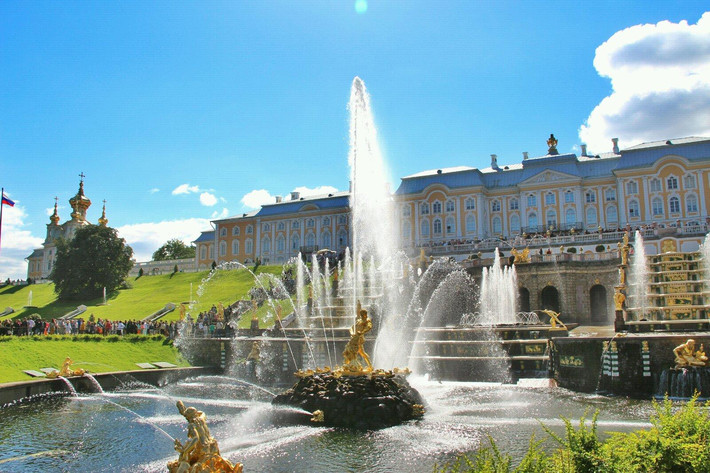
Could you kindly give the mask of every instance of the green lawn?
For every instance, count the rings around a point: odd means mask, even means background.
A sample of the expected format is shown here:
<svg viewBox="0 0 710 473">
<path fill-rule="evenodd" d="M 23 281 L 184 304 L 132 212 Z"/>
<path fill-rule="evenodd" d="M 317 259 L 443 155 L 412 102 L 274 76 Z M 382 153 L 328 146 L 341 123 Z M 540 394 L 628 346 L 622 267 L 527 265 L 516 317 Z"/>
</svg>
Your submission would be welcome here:
<svg viewBox="0 0 710 473">
<path fill-rule="evenodd" d="M 38 370 L 45 367 L 59 368 L 68 355 L 75 362 L 73 366 L 97 373 L 110 371 L 133 370 L 139 369 L 134 363 L 163 361 L 182 366 L 190 366 L 181 356 L 173 345 L 160 336 L 129 336 L 125 338 L 93 336 L 57 336 L 43 337 L 0 337 L 0 360 L 0 383 L 33 379 L 22 371 L 28 369 Z"/>
<path fill-rule="evenodd" d="M 192 284 L 193 300 L 197 302 L 194 309 L 195 313 L 206 310 L 220 302 L 226 305 L 247 297 L 248 290 L 254 285 L 253 277 L 245 269 L 217 271 L 209 281 L 203 284 L 203 280 L 209 275 L 208 271 L 193 273 L 179 273 L 127 279 L 132 287 L 109 295 L 107 305 L 102 305 L 102 298 L 85 301 L 74 301 L 70 303 L 57 301 L 53 283 L 16 287 L 11 286 L 0 289 L 0 311 L 9 306 L 16 310 L 8 317 L 26 317 L 34 313 L 39 314 L 44 320 L 59 317 L 71 311 L 81 304 L 88 306 L 84 318 L 93 313 L 98 318 L 105 318 L 113 320 L 141 319 L 162 308 L 168 303 L 189 302 Z M 257 275 L 267 274 L 280 275 L 282 266 L 259 266 Z M 163 317 L 166 321 L 177 320 L 179 316 L 179 309 Z M 38 307 L 30 309 L 23 308 L 28 304 L 29 291 L 32 291 L 32 305 Z M 284 310 L 284 314 L 289 314 L 290 304 Z M 267 310 L 261 307 L 262 312 Z"/>
</svg>

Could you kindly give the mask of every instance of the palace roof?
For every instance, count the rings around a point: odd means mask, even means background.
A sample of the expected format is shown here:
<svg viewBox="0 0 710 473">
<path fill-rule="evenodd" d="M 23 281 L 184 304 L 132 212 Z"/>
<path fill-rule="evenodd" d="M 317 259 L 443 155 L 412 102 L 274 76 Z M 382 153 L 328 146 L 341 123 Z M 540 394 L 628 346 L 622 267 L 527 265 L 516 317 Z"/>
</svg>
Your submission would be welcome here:
<svg viewBox="0 0 710 473">
<path fill-rule="evenodd" d="M 210 242 L 214 241 L 215 234 L 214 230 L 209 230 L 211 231 L 205 231 L 201 232 L 201 234 L 197 239 L 193 241 L 193 243 Z"/>
</svg>

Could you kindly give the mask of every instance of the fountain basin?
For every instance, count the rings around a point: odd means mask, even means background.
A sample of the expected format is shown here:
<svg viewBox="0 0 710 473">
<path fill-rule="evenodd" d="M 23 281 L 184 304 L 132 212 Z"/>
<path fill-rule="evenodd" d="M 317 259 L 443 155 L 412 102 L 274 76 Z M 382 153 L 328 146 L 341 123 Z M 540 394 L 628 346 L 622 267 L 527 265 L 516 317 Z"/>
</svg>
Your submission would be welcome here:
<svg viewBox="0 0 710 473">
<path fill-rule="evenodd" d="M 423 415 L 422 399 L 418 391 L 411 387 L 403 375 L 388 373 L 381 375 L 338 376 L 332 373 L 319 373 L 308 376 L 304 376 L 291 388 L 273 399 L 272 404 L 294 406 L 313 412 L 320 410 L 323 414 L 323 424 L 328 426 L 345 427 L 363 430 L 384 428 L 400 424 L 409 420 L 419 418 Z"/>
</svg>

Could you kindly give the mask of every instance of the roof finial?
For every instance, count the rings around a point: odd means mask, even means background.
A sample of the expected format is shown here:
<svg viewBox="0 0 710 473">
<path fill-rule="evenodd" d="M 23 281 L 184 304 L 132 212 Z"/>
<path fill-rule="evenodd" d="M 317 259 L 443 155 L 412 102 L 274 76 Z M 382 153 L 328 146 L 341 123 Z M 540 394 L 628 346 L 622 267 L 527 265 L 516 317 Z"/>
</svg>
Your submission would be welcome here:
<svg viewBox="0 0 710 473">
<path fill-rule="evenodd" d="M 98 221 L 101 226 L 105 227 L 107 226 L 108 220 L 106 217 L 106 201 L 104 198 L 103 202 L 103 206 L 102 215 L 99 219 Z"/>
<path fill-rule="evenodd" d="M 57 225 L 60 219 L 58 215 L 58 198 L 56 195 L 54 199 L 55 201 L 54 207 L 54 211 L 53 213 L 50 217 L 50 222 L 51 220 L 52 224 Z"/>
<path fill-rule="evenodd" d="M 559 154 L 557 149 L 556 147 L 558 143 L 558 141 L 551 132 L 550 137 L 547 141 L 547 144 L 549 148 L 548 151 L 548 155 L 555 155 Z"/>
</svg>

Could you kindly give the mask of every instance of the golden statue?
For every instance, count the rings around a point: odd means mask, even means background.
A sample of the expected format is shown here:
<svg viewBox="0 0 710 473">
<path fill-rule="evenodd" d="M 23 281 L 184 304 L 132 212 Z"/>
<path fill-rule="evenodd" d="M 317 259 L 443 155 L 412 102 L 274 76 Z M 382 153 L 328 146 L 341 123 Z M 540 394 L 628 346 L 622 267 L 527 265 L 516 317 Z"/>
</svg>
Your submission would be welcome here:
<svg viewBox="0 0 710 473">
<path fill-rule="evenodd" d="M 178 460 L 169 462 L 167 466 L 169 473 L 242 473 L 243 469 L 242 464 L 233 465 L 227 460 L 221 457 L 216 439 L 212 437 L 207 426 L 205 414 L 193 407 L 186 408 L 181 400 L 176 402 L 179 413 L 184 416 L 188 422 L 188 441 L 184 444 L 175 438 L 175 449 L 180 454 Z"/>
<path fill-rule="evenodd" d="M 700 355 L 706 359 L 704 360 L 696 358 L 695 343 L 694 339 L 688 339 L 685 343 L 680 345 L 673 349 L 673 353 L 675 354 L 676 358 L 675 357 L 676 368 L 682 368 L 691 366 L 694 367 L 701 367 L 706 366 L 707 358 L 704 354 Z"/>
<path fill-rule="evenodd" d="M 626 274 L 625 269 L 623 266 L 621 267 L 619 267 L 619 277 L 620 285 L 625 285 Z"/>
<path fill-rule="evenodd" d="M 545 309 L 540 311 L 550 317 L 550 322 L 551 330 L 568 330 L 565 324 L 560 321 L 559 317 L 559 313 L 553 311 L 548 309 Z M 559 323 L 560 327 L 557 326 Z"/>
<path fill-rule="evenodd" d="M 520 251 L 513 248 L 511 249 L 511 253 L 514 257 L 514 264 L 525 263 L 530 263 L 531 261 L 529 254 L 531 252 L 527 246 L 524 250 Z"/>
<path fill-rule="evenodd" d="M 47 374 L 47 378 L 67 377 L 78 376 L 82 376 L 87 372 L 81 368 L 75 369 L 71 369 L 72 361 L 70 357 L 67 357 L 59 371 L 55 370 Z"/>
<path fill-rule="evenodd" d="M 554 154 L 558 154 L 558 152 L 556 148 L 558 141 L 554 136 L 554 134 L 550 134 L 550 138 L 547 140 L 547 144 L 549 148 L 548 150 L 548 154 L 552 155 Z"/>
<path fill-rule="evenodd" d="M 701 361 L 707 365 L 708 359 L 704 350 L 704 346 L 702 343 L 697 351 L 695 352 L 695 356 L 696 360 Z"/>
<path fill-rule="evenodd" d="M 615 307 L 616 310 L 623 310 L 623 306 L 626 298 L 624 294 L 620 291 L 617 289 L 614 295 Z"/>
<path fill-rule="evenodd" d="M 357 318 L 355 323 L 350 329 L 351 338 L 347 344 L 343 352 L 343 371 L 351 373 L 368 373 L 372 371 L 372 366 L 369 357 L 364 349 L 365 338 L 365 334 L 373 328 L 372 321 L 368 316 L 367 310 L 362 309 L 359 300 L 357 306 Z M 364 369 L 357 356 L 361 356 L 367 365 Z"/>
<path fill-rule="evenodd" d="M 621 243 L 617 243 L 617 246 L 619 250 L 621 258 L 621 264 L 623 265 L 627 265 L 628 263 L 629 248 L 628 241 L 628 237 L 626 234 L 624 235 L 625 243 L 622 245 Z"/>
<path fill-rule="evenodd" d="M 183 321 L 185 317 L 186 313 L 186 308 L 184 304 L 182 303 L 180 304 L 179 313 L 180 313 L 179 318 L 180 321 Z"/>
<path fill-rule="evenodd" d="M 223 321 L 224 319 L 224 307 L 221 301 L 218 303 L 217 312 L 217 320 L 219 321 Z"/>
<path fill-rule="evenodd" d="M 248 361 L 260 362 L 260 346 L 258 341 L 254 341 L 251 350 L 246 359 Z"/>
</svg>

